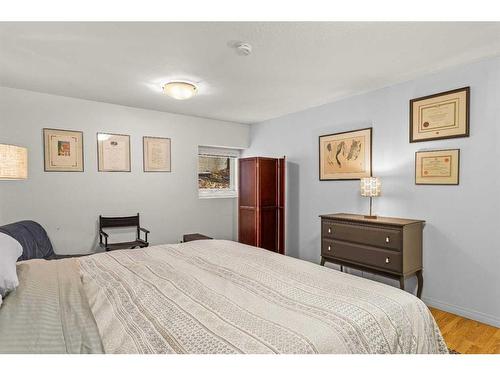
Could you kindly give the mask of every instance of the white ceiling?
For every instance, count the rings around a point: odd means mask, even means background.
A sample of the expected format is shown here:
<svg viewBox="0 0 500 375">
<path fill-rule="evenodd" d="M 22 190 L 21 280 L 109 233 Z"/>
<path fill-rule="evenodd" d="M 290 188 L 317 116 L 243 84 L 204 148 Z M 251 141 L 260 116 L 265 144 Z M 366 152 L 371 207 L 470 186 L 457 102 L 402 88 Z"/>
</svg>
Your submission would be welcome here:
<svg viewBox="0 0 500 375">
<path fill-rule="evenodd" d="M 0 23 L 0 85 L 111 103 L 245 123 L 255 123 L 333 101 L 340 98 L 407 80 L 440 69 L 495 55 L 500 54 L 500 23 L 282 23 L 239 22 L 185 23 L 166 22 L 162 23 Z M 170 79 L 185 79 L 199 83 L 199 94 L 189 101 L 175 101 L 161 93 L 161 84 Z M 247 57 L 238 56 L 229 46 L 234 40 L 252 43 L 254 53 Z"/>
</svg>

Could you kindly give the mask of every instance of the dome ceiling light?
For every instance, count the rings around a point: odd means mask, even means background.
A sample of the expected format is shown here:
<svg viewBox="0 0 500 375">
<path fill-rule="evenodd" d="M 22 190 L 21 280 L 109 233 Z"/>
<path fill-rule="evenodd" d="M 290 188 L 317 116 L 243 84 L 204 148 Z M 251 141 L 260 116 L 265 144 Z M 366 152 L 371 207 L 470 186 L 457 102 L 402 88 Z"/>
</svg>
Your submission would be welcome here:
<svg viewBox="0 0 500 375">
<path fill-rule="evenodd" d="M 163 87 L 163 92 L 167 95 L 177 100 L 185 100 L 191 98 L 197 94 L 198 88 L 192 83 L 185 81 L 172 81 L 167 83 Z"/>
</svg>

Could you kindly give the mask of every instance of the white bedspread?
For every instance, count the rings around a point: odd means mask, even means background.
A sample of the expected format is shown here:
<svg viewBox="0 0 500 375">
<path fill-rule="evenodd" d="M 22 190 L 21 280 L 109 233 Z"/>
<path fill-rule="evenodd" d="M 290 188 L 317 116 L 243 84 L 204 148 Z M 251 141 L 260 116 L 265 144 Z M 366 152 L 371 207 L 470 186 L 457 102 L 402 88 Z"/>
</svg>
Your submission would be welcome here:
<svg viewBox="0 0 500 375">
<path fill-rule="evenodd" d="M 412 295 L 393 287 L 340 272 L 307 262 L 230 241 L 206 240 L 174 245 L 163 245 L 137 250 L 115 251 L 79 259 L 84 288 L 97 324 L 105 351 L 109 353 L 447 353 L 447 348 L 432 316 L 425 304 Z"/>
</svg>

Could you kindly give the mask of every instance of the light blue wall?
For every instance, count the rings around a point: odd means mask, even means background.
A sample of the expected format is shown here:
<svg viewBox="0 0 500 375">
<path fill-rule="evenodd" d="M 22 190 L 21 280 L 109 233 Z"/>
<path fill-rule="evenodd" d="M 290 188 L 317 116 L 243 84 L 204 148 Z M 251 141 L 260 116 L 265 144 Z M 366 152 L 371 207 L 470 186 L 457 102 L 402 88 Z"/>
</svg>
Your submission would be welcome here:
<svg viewBox="0 0 500 375">
<path fill-rule="evenodd" d="M 319 182 L 318 177 L 318 135 L 326 134 L 373 126 L 373 175 L 381 177 L 383 195 L 374 201 L 374 209 L 378 215 L 423 219 L 427 222 L 424 232 L 424 282 L 423 299 L 431 305 L 500 326 L 500 62 L 500 58 L 494 58 L 432 75 L 254 125 L 251 129 L 251 146 L 244 156 L 288 156 L 287 251 L 289 255 L 316 262 L 320 259 L 320 227 L 319 214 L 341 212 L 364 213 L 368 210 L 368 200 L 359 196 L 359 181 L 333 181 Z M 409 99 L 464 86 L 471 86 L 470 137 L 409 144 Z M 415 186 L 414 181 L 414 153 L 418 150 L 444 148 L 461 148 L 460 186 Z M 414 280 L 410 280 L 406 289 L 413 292 L 415 285 Z M 372 277 L 390 283 L 378 277 Z"/>
<path fill-rule="evenodd" d="M 198 145 L 209 145 L 241 148 L 249 146 L 249 126 L 239 124 L 134 108 L 0 87 L 0 143 L 16 144 L 27 147 L 29 152 L 29 179 L 21 181 L 0 181 L 0 224 L 26 219 L 37 220 L 46 228 L 57 253 L 86 253 L 96 249 L 97 239 L 96 232 L 98 215 L 126 215 L 140 212 L 143 226 L 151 230 L 150 242 L 154 244 L 179 242 L 183 233 L 201 232 L 218 238 L 233 239 L 235 199 L 199 199 L 197 185 L 197 161 Z M 44 172 L 42 132 L 43 127 L 79 130 L 84 131 L 84 148 L 85 172 Z M 131 173 L 119 172 L 97 172 L 97 163 L 96 132 L 107 132 L 131 135 Z M 143 173 L 142 136 L 170 137 L 172 141 L 172 173 Z"/>
</svg>

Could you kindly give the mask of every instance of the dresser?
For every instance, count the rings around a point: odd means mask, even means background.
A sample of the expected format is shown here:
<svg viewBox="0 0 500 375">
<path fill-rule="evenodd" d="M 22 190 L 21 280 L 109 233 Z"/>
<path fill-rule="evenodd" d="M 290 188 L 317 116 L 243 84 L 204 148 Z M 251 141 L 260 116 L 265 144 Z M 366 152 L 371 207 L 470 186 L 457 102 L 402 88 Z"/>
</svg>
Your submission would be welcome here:
<svg viewBox="0 0 500 375">
<path fill-rule="evenodd" d="M 423 228 L 425 221 L 419 220 L 385 217 L 378 217 L 374 219 L 368 219 L 361 215 L 339 213 L 337 214 L 320 215 L 321 221 L 321 265 L 330 262 L 339 264 L 342 271 L 344 266 L 358 269 L 392 278 L 399 279 L 400 288 L 404 290 L 405 278 L 416 275 L 418 283 L 417 298 L 421 296 L 423 284 L 422 269 L 422 254 Z"/>
</svg>

